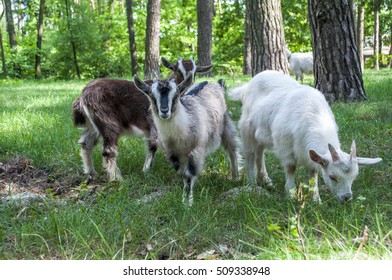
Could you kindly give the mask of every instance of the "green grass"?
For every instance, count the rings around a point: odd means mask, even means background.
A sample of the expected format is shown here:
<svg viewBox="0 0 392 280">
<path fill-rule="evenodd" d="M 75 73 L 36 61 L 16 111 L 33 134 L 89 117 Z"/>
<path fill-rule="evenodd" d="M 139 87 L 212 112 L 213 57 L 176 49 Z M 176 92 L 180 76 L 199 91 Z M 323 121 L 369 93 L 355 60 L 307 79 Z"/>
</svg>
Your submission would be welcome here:
<svg viewBox="0 0 392 280">
<path fill-rule="evenodd" d="M 392 259 L 392 70 L 365 71 L 364 79 L 368 101 L 359 103 L 333 105 L 343 149 L 348 151 L 353 138 L 357 141 L 357 156 L 382 157 L 383 163 L 362 169 L 353 186 L 354 199 L 343 206 L 322 186 L 320 193 L 323 204 L 306 203 L 299 220 L 304 247 L 298 235 L 298 203 L 287 199 L 284 193 L 284 173 L 273 154 L 267 154 L 267 164 L 270 176 L 277 185 L 276 189 L 269 189 L 271 197 L 245 193 L 237 197 L 223 196 L 226 191 L 245 184 L 245 180 L 231 181 L 227 158 L 221 150 L 208 158 L 195 192 L 195 204 L 190 210 L 182 206 L 182 182 L 165 160 L 161 150 L 157 154 L 153 167 L 147 175 L 141 172 L 145 154 L 143 139 L 123 137 L 120 142 L 118 162 L 124 178 L 123 182 L 106 183 L 102 180 L 94 190 L 81 183 L 84 177 L 77 142 L 80 131 L 73 127 L 71 119 L 71 103 L 80 93 L 87 81 L 9 81 L 0 83 L 0 161 L 4 164 L 16 158 L 29 159 L 36 170 L 43 170 L 49 175 L 44 183 L 50 186 L 46 190 L 49 199 L 24 206 L 0 202 L 0 259 L 195 259 L 200 254 L 215 249 L 212 258 L 236 259 Z M 164 191 L 160 199 L 145 203 L 138 203 L 139 198 L 157 191 Z M 237 121 L 240 115 L 240 104 L 229 101 L 228 106 L 233 119 Z M 224 77 L 229 87 L 246 81 L 249 77 Z M 96 168 L 104 179 L 99 148 L 94 154 Z M 66 188 L 66 195 L 54 195 L 51 185 Z M 2 191 L 13 182 L 0 176 Z M 299 182 L 307 182 L 306 172 L 301 171 L 298 177 Z M 360 243 L 366 226 L 368 238 Z M 306 83 L 311 84 L 312 80 L 307 76 Z"/>
</svg>

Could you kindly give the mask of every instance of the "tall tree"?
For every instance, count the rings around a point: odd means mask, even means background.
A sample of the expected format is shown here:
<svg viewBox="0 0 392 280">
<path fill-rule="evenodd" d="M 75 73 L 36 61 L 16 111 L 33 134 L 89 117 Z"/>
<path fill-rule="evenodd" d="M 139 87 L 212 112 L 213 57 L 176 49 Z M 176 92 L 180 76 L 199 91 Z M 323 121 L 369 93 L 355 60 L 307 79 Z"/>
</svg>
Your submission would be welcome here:
<svg viewBox="0 0 392 280">
<path fill-rule="evenodd" d="M 37 47 L 35 59 L 35 79 L 39 78 L 41 74 L 41 59 L 42 47 L 43 27 L 43 20 L 45 8 L 45 0 L 40 0 L 39 12 L 39 16 L 37 24 Z"/>
<path fill-rule="evenodd" d="M 357 21 L 356 40 L 358 49 L 358 53 L 360 61 L 360 63 L 362 71 L 364 70 L 364 58 L 363 54 L 364 44 L 364 25 L 365 17 L 364 0 L 358 0 L 357 3 Z"/>
<path fill-rule="evenodd" d="M 9 35 L 10 48 L 12 49 L 16 47 L 17 45 L 17 43 L 15 29 L 12 12 L 12 5 L 11 0 L 4 0 L 6 15 L 7 27 L 7 31 Z"/>
<path fill-rule="evenodd" d="M 198 24 L 197 45 L 198 65 L 203 66 L 212 64 L 212 31 L 213 9 L 213 0 L 197 0 L 197 20 Z M 199 75 L 202 76 L 212 76 L 211 72 L 207 72 L 209 73 Z"/>
<path fill-rule="evenodd" d="M 252 59 L 251 42 L 250 37 L 251 39 L 251 31 L 252 33 L 250 21 L 249 11 L 250 10 L 246 9 L 245 14 L 245 27 L 244 46 L 244 59 L 243 74 L 247 75 L 252 73 L 251 61 Z"/>
<path fill-rule="evenodd" d="M 133 12 L 132 9 L 133 1 L 131 0 L 126 0 L 126 4 L 127 24 L 128 28 L 129 44 L 131 61 L 132 75 L 133 75 L 137 74 L 138 70 L 137 58 L 136 49 L 135 33 L 134 28 Z"/>
<path fill-rule="evenodd" d="M 7 70 L 5 58 L 4 49 L 2 30 L 1 25 L 0 26 L 0 47 L 1 57 L 2 65 L 3 77 L 6 78 L 7 76 Z M 2 19 L 4 14 L 4 9 L 0 16 L 0 23 Z"/>
<path fill-rule="evenodd" d="M 71 27 L 71 17 L 70 13 L 71 11 L 69 2 L 68 1 L 70 0 L 65 0 L 66 16 L 68 32 L 69 32 L 70 41 L 72 49 L 73 57 L 74 64 L 76 72 L 78 79 L 82 79 L 81 78 L 80 70 L 78 62 L 77 53 L 76 44 L 72 28 Z"/>
<path fill-rule="evenodd" d="M 374 20 L 374 44 L 373 48 L 374 52 L 374 68 L 379 71 L 379 64 L 380 44 L 380 19 L 379 15 L 380 13 L 381 1 L 379 0 L 374 0 L 373 4 Z"/>
<path fill-rule="evenodd" d="M 160 53 L 159 49 L 160 37 L 159 39 L 160 27 L 160 14 L 161 0 L 148 0 L 147 9 L 147 13 L 145 53 L 144 76 L 145 79 L 155 79 L 160 77 L 159 65 Z"/>
<path fill-rule="evenodd" d="M 348 0 L 333 0 L 329 1 L 321 0 L 308 0 L 309 18 L 312 36 L 312 40 L 314 61 L 314 67 L 315 87 L 323 93 L 328 101 L 347 101 L 362 100 L 366 99 L 362 77 L 362 73 L 356 43 L 355 38 L 353 9 Z"/>
<path fill-rule="evenodd" d="M 252 74 L 253 76 L 262 71 L 267 70 L 278 70 L 288 74 L 289 72 L 287 58 L 285 52 L 285 43 L 280 0 L 247 0 L 246 5 L 250 19 L 251 36 Z"/>
</svg>

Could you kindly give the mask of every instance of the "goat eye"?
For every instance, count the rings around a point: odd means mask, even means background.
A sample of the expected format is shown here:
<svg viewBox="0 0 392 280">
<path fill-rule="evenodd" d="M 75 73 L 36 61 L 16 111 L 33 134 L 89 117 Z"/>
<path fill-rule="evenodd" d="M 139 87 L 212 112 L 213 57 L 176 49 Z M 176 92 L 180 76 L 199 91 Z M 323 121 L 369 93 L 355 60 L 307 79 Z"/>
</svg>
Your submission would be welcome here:
<svg viewBox="0 0 392 280">
<path fill-rule="evenodd" d="M 337 182 L 338 181 L 336 176 L 331 175 L 331 176 L 328 177 L 334 182 Z"/>
</svg>

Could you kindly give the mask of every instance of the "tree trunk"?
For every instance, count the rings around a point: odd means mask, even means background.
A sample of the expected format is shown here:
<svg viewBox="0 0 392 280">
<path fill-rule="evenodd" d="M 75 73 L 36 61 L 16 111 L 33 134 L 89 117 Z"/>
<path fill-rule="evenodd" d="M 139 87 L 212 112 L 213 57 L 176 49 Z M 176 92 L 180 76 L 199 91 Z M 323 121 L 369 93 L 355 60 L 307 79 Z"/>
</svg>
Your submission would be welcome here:
<svg viewBox="0 0 392 280">
<path fill-rule="evenodd" d="M 6 65 L 5 56 L 3 40 L 2 29 L 0 24 L 0 47 L 1 57 L 2 65 L 3 77 L 6 78 L 7 76 L 7 69 Z M 1 22 L 4 15 L 4 9 L 0 16 L 0 22 Z"/>
<path fill-rule="evenodd" d="M 312 39 L 314 62 L 314 67 L 315 87 L 323 93 L 328 101 L 349 101 L 362 100 L 366 99 L 362 77 L 362 73 L 355 38 L 353 12 L 348 0 L 333 0 L 329 1 L 321 0 L 308 0 L 309 17 Z"/>
<path fill-rule="evenodd" d="M 17 45 L 15 29 L 13 19 L 12 13 L 12 9 L 11 0 L 4 0 L 6 13 L 7 29 L 7 31 L 9 35 L 10 48 L 12 49 L 16 47 Z"/>
<path fill-rule="evenodd" d="M 35 79 L 36 79 L 40 78 L 41 74 L 41 53 L 42 47 L 43 27 L 43 21 L 45 6 L 45 0 L 40 0 L 39 17 L 37 25 L 37 47 L 35 61 Z"/>
<path fill-rule="evenodd" d="M 212 30 L 213 8 L 213 0 L 197 0 L 197 22 L 198 26 L 197 45 L 198 65 L 203 66 L 212 65 Z M 205 74 L 201 74 L 198 76 L 213 76 L 211 71 Z"/>
<path fill-rule="evenodd" d="M 363 53 L 364 45 L 364 19 L 365 21 L 364 5 L 363 0 L 359 0 L 357 5 L 357 26 L 356 39 L 358 50 L 358 54 L 362 71 L 364 71 L 364 57 Z"/>
<path fill-rule="evenodd" d="M 387 67 L 392 68 L 392 22 L 390 25 L 390 46 L 389 55 L 391 56 Z"/>
<path fill-rule="evenodd" d="M 4 46 L 2 38 L 2 34 L 1 25 L 0 27 L 0 45 L 1 57 L 2 65 L 3 77 L 6 78 L 7 76 L 7 71 L 5 58 L 4 51 Z"/>
<path fill-rule="evenodd" d="M 78 79 L 81 79 L 80 69 L 79 68 L 77 56 L 76 44 L 74 38 L 70 23 L 70 17 L 69 12 L 70 8 L 69 5 L 68 0 L 65 0 L 66 7 L 66 11 L 67 23 L 68 31 L 70 34 L 70 41 L 72 49 L 74 65 L 75 65 L 75 68 Z"/>
<path fill-rule="evenodd" d="M 130 55 L 131 61 L 132 75 L 133 75 L 137 74 L 138 70 L 137 57 L 136 48 L 135 33 L 134 28 L 133 13 L 132 9 L 133 1 L 131 0 L 126 0 L 126 6 L 127 22 L 129 39 Z"/>
<path fill-rule="evenodd" d="M 95 0 L 90 0 L 90 6 L 92 11 L 95 11 Z"/>
<path fill-rule="evenodd" d="M 160 54 L 159 49 L 160 37 L 159 39 L 160 27 L 160 12 L 161 0 L 148 0 L 147 9 L 147 15 L 146 38 L 146 43 L 145 47 L 146 53 L 145 52 L 144 79 L 156 79 L 160 77 L 159 64 Z"/>
<path fill-rule="evenodd" d="M 245 14 L 245 29 L 244 48 L 244 63 L 243 74 L 246 75 L 250 75 L 252 72 L 251 62 L 252 58 L 251 53 L 252 55 L 251 48 L 251 29 L 249 13 L 248 9 L 246 9 Z"/>
<path fill-rule="evenodd" d="M 374 53 L 374 68 L 377 70 L 379 70 L 379 66 L 380 42 L 380 27 L 379 29 L 380 22 L 379 18 L 380 4 L 380 0 L 374 0 L 374 47 L 373 45 Z"/>
<path fill-rule="evenodd" d="M 277 70 L 289 74 L 287 58 L 285 52 L 285 43 L 280 0 L 248 0 L 246 3 L 250 18 L 251 38 L 252 74 L 253 76 L 262 71 L 267 70 Z"/>
</svg>

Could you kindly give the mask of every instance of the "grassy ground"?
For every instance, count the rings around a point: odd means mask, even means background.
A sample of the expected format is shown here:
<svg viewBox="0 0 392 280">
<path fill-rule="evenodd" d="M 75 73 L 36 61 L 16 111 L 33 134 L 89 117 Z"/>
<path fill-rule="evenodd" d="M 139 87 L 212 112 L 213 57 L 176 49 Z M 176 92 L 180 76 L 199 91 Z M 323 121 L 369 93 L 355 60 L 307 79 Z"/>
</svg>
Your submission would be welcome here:
<svg viewBox="0 0 392 280">
<path fill-rule="evenodd" d="M 16 81 L 0 82 L 0 184 L 2 196 L 19 191 L 31 191 L 45 194 L 49 199 L 25 205 L 0 202 L 0 259 L 194 259 L 198 258 L 249 259 L 392 259 L 392 70 L 365 72 L 365 85 L 368 101 L 360 103 L 333 105 L 343 149 L 348 151 L 353 138 L 357 143 L 357 155 L 383 158 L 383 163 L 362 169 L 353 186 L 354 199 L 343 206 L 323 187 L 320 193 L 323 203 L 319 205 L 306 201 L 302 210 L 298 202 L 287 199 L 284 194 L 284 174 L 276 158 L 271 154 L 266 155 L 270 176 L 278 187 L 269 190 L 271 197 L 245 192 L 234 198 L 224 194 L 231 189 L 244 185 L 244 180 L 230 181 L 228 162 L 222 150 L 209 157 L 195 192 L 195 203 L 193 209 L 186 209 L 181 204 L 182 182 L 164 159 L 162 151 L 158 152 L 152 169 L 147 175 L 141 172 L 145 154 L 143 139 L 122 137 L 120 145 L 118 163 L 125 180 L 121 182 L 105 183 L 99 148 L 94 153 L 96 166 L 103 179 L 94 185 L 85 186 L 77 142 L 80 131 L 73 127 L 70 114 L 72 101 L 79 95 L 86 81 L 49 82 Z M 239 120 L 240 104 L 229 102 L 229 107 L 234 120 Z M 225 77 L 229 87 L 247 80 L 243 78 Z M 308 177 L 303 171 L 298 177 L 299 182 L 307 183 Z M 156 198 L 147 202 L 139 201 L 151 194 Z"/>
</svg>

